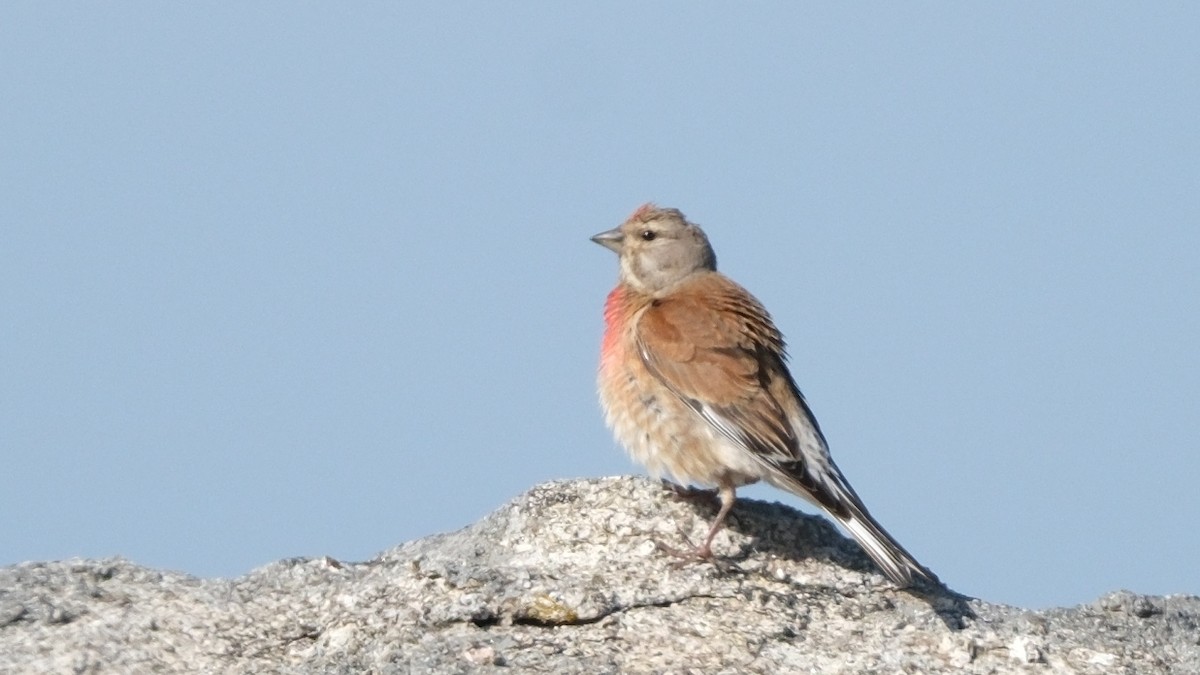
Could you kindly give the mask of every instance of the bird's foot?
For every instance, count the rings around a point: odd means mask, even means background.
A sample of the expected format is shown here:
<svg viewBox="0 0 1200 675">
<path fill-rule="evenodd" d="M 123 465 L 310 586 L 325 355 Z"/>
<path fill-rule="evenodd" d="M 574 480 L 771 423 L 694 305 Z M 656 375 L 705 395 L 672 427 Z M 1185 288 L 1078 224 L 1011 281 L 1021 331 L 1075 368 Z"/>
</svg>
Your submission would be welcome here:
<svg viewBox="0 0 1200 675">
<path fill-rule="evenodd" d="M 735 565 L 718 557 L 713 553 L 710 540 L 701 546 L 694 544 L 684 531 L 677 525 L 679 535 L 687 544 L 687 548 L 677 548 L 657 538 L 652 539 L 657 549 L 676 559 L 669 565 L 674 569 L 679 569 L 695 563 L 710 563 L 721 572 L 731 572 L 737 569 Z"/>
<path fill-rule="evenodd" d="M 720 507 L 720 500 L 717 490 L 697 488 L 692 486 L 684 486 L 663 479 L 661 482 L 663 487 L 671 491 L 675 496 L 688 501 L 702 503 L 709 506 Z"/>
</svg>

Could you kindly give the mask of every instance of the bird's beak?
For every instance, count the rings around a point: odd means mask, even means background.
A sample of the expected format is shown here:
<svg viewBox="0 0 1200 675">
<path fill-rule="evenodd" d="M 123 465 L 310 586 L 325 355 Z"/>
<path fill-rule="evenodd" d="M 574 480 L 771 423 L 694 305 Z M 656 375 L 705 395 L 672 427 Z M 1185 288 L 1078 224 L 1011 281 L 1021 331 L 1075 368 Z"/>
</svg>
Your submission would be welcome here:
<svg viewBox="0 0 1200 675">
<path fill-rule="evenodd" d="M 592 241 L 611 250 L 616 253 L 620 254 L 624 237 L 619 228 L 616 228 L 597 234 L 590 239 Z"/>
</svg>

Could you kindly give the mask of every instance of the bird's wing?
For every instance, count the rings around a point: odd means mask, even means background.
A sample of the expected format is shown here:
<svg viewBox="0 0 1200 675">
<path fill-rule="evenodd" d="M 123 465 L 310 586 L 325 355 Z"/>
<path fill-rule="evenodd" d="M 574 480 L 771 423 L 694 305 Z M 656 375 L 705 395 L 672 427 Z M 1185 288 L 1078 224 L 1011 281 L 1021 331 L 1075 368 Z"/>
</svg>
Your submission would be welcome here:
<svg viewBox="0 0 1200 675">
<path fill-rule="evenodd" d="M 712 275 L 651 303 L 638 320 L 637 343 L 642 360 L 652 374 L 721 433 L 759 457 L 777 464 L 801 459 L 795 430 L 789 419 L 786 399 L 781 401 L 779 385 L 793 386 L 783 364 L 784 341 L 763 307 L 746 291 L 727 279 Z"/>
<path fill-rule="evenodd" d="M 851 510 L 863 508 L 860 500 L 831 459 L 823 433 L 786 368 L 783 338 L 763 307 L 748 292 L 726 278 L 714 275 L 701 282 L 650 304 L 638 321 L 637 339 L 640 356 L 650 372 L 724 436 L 744 448 L 768 470 L 771 482 L 813 500 L 835 516 L 846 517 Z"/>
<path fill-rule="evenodd" d="M 937 576 L 922 566 L 874 520 L 830 456 L 826 442 L 815 419 L 784 364 L 784 341 L 764 308 L 749 293 L 726 278 L 714 273 L 649 304 L 637 322 L 637 344 L 643 363 L 654 376 L 723 435 L 744 448 L 768 470 L 766 477 L 772 484 L 813 500 L 845 525 L 882 569 L 902 587 L 911 583 L 914 574 L 935 581 Z"/>
</svg>

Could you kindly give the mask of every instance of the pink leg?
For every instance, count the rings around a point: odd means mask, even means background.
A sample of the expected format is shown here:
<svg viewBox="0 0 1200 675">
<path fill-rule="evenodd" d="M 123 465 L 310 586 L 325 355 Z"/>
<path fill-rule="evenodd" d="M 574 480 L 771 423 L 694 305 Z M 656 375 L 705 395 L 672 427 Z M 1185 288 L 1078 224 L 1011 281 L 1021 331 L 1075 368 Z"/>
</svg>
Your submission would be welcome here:
<svg viewBox="0 0 1200 675">
<path fill-rule="evenodd" d="M 698 546 L 692 545 L 690 540 L 683 534 L 684 538 L 693 549 L 682 551 L 671 547 L 661 542 L 656 541 L 657 547 L 670 555 L 681 558 L 681 563 L 696 561 L 715 561 L 715 557 L 712 551 L 712 543 L 716 535 L 724 525 L 726 519 L 736 500 L 735 488 L 731 485 L 721 485 L 717 491 L 721 505 L 720 509 L 709 530 L 702 545 Z"/>
<path fill-rule="evenodd" d="M 728 485 L 722 485 L 718 490 L 721 507 L 711 526 L 702 546 L 695 552 L 702 558 L 711 559 L 713 555 L 711 549 L 711 545 L 716 535 L 723 526 L 728 514 L 735 502 L 736 498 L 735 488 Z"/>
</svg>

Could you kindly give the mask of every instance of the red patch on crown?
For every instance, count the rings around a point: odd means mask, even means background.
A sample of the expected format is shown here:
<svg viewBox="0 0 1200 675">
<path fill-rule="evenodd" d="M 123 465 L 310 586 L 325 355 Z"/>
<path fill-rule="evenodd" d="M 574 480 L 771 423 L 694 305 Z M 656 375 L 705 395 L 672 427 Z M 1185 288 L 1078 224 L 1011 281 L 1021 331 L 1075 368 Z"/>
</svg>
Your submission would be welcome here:
<svg viewBox="0 0 1200 675">
<path fill-rule="evenodd" d="M 648 220 L 652 214 L 658 211 L 659 209 L 653 202 L 647 202 L 639 207 L 627 220 L 634 221 L 634 220 L 643 221 Z"/>
</svg>

